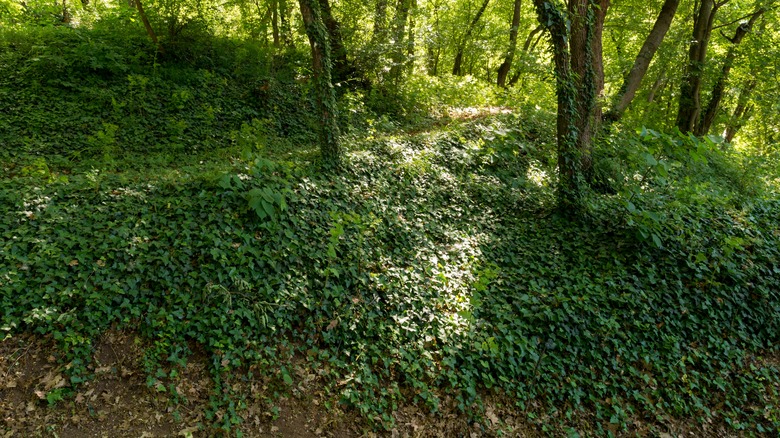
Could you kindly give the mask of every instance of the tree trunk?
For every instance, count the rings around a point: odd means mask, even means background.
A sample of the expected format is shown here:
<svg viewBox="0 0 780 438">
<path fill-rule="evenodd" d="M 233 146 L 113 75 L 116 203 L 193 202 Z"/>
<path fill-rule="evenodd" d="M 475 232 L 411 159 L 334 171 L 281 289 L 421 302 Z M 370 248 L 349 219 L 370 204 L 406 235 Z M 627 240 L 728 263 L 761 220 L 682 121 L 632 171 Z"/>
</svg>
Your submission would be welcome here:
<svg viewBox="0 0 780 438">
<path fill-rule="evenodd" d="M 749 105 L 749 97 L 757 85 L 757 81 L 754 79 L 750 79 L 741 90 L 737 102 L 737 104 L 726 126 L 724 137 L 727 142 L 731 142 L 739 130 L 749 118 L 752 109 L 752 105 Z"/>
<path fill-rule="evenodd" d="M 480 20 L 488 5 L 490 0 L 484 0 L 480 8 L 475 16 L 470 23 L 466 31 L 457 48 L 452 74 L 455 75 L 461 75 L 462 60 L 465 47 L 469 40 L 474 29 Z"/>
<path fill-rule="evenodd" d="M 271 18 L 272 24 L 272 28 L 273 46 L 277 48 L 281 45 L 280 37 L 279 22 L 279 12 L 278 14 L 279 6 L 279 0 L 271 0 L 272 17 Z"/>
<path fill-rule="evenodd" d="M 665 0 L 660 13 L 656 20 L 652 29 L 645 40 L 643 45 L 640 50 L 631 69 L 625 78 L 620 90 L 613 100 L 615 103 L 604 118 L 610 121 L 615 121 L 619 120 L 633 99 L 649 67 L 652 58 L 662 42 L 672 22 L 679 4 L 679 0 Z"/>
<path fill-rule="evenodd" d="M 159 42 L 156 34 L 153 29 L 143 8 L 141 0 L 133 0 L 134 5 L 138 11 L 144 26 L 148 35 L 157 47 L 160 53 L 165 53 L 165 52 L 162 46 Z"/>
<path fill-rule="evenodd" d="M 415 12 L 418 6 L 417 0 L 410 0 L 409 26 L 407 32 L 407 42 L 406 40 L 407 51 L 406 56 L 408 73 L 412 72 L 414 64 L 416 46 L 415 35 Z"/>
<path fill-rule="evenodd" d="M 715 16 L 718 10 L 725 2 L 717 3 L 713 0 L 700 0 L 697 8 L 694 12 L 694 26 L 688 56 L 688 63 L 681 83 L 679 106 L 676 124 L 679 130 L 686 133 L 693 132 L 701 114 L 701 91 L 707 50 L 713 26 Z"/>
<path fill-rule="evenodd" d="M 742 40 L 751 30 L 756 20 L 764 13 L 764 9 L 759 9 L 752 14 L 748 22 L 740 24 L 735 33 L 734 37 L 728 40 L 732 43 L 729 48 L 720 73 L 711 93 L 711 97 L 704 114 L 698 122 L 694 132 L 695 135 L 699 136 L 707 134 L 710 130 L 718 111 L 729 75 L 737 54 L 737 49 Z"/>
<path fill-rule="evenodd" d="M 521 8 L 522 0 L 515 0 L 509 35 L 509 45 L 502 64 L 500 66 L 497 72 L 497 85 L 501 87 L 506 87 L 506 80 L 512 65 L 517 46 L 517 41 L 520 19 Z"/>
<path fill-rule="evenodd" d="M 522 52 L 525 55 L 534 50 L 540 39 L 543 35 L 542 31 L 545 30 L 544 25 L 539 25 L 530 32 L 525 41 L 523 45 Z M 510 79 L 509 78 L 508 86 L 514 86 L 518 81 L 522 75 L 523 71 L 522 65 Z"/>
<path fill-rule="evenodd" d="M 280 28 L 281 38 L 284 45 L 291 48 L 295 47 L 291 29 L 288 18 L 290 13 L 288 4 L 286 0 L 277 0 L 279 7 Z"/>
<path fill-rule="evenodd" d="M 394 19 L 393 32 L 393 46 L 391 50 L 391 55 L 392 65 L 389 74 L 390 79 L 397 85 L 400 79 L 402 70 L 405 63 L 405 46 L 404 42 L 406 34 L 406 23 L 409 16 L 410 0 L 398 0 Z"/>
<path fill-rule="evenodd" d="M 335 94 L 331 79 L 332 69 L 329 38 L 320 13 L 318 0 L 298 0 L 307 36 L 311 45 L 313 78 L 315 86 L 315 97 L 320 123 L 319 135 L 321 155 L 326 167 L 332 168 L 339 167 L 341 160 L 341 154 L 339 142 L 339 132 L 337 122 L 336 103 Z"/>
<path fill-rule="evenodd" d="M 573 85 L 569 47 L 569 36 L 567 18 L 555 5 L 547 0 L 534 0 L 539 22 L 543 24 L 550 34 L 556 78 L 557 110 L 556 128 L 557 144 L 557 159 L 559 178 L 557 197 L 561 209 L 579 205 L 579 161 L 576 147 L 577 133 L 574 121 L 577 115 L 577 108 L 575 104 L 576 89 Z"/>
<path fill-rule="evenodd" d="M 375 47 L 385 43 L 387 39 L 387 7 L 388 5 L 387 0 L 376 0 L 374 15 L 374 19 L 372 35 L 372 42 Z"/>
<path fill-rule="evenodd" d="M 605 15 L 609 5 L 609 0 L 600 0 L 598 7 L 594 7 L 590 0 L 572 0 L 569 4 L 569 14 L 571 22 L 570 53 L 571 57 L 572 81 L 576 91 L 576 117 L 575 124 L 577 132 L 576 148 L 580 153 L 581 169 L 587 176 L 591 166 L 591 157 L 590 150 L 593 136 L 598 129 L 598 124 L 601 118 L 601 111 L 599 99 L 603 90 L 604 83 L 602 53 L 602 32 Z"/>
<path fill-rule="evenodd" d="M 340 29 L 340 25 L 333 16 L 329 2 L 329 0 L 317 0 L 319 4 L 321 15 L 329 38 L 333 67 L 333 81 L 339 83 L 350 79 L 354 74 L 354 69 L 347 60 L 347 55 Z"/>
</svg>

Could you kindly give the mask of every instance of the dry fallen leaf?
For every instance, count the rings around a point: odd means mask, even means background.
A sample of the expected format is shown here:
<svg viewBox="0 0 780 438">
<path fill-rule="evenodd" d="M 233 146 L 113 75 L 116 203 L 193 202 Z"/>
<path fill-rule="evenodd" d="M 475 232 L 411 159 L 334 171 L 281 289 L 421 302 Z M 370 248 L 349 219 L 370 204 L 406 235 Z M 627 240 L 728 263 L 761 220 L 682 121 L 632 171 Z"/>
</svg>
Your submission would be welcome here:
<svg viewBox="0 0 780 438">
<path fill-rule="evenodd" d="M 338 320 L 334 320 L 330 322 L 330 323 L 326 328 L 326 330 L 331 330 L 335 328 L 338 324 Z"/>
</svg>

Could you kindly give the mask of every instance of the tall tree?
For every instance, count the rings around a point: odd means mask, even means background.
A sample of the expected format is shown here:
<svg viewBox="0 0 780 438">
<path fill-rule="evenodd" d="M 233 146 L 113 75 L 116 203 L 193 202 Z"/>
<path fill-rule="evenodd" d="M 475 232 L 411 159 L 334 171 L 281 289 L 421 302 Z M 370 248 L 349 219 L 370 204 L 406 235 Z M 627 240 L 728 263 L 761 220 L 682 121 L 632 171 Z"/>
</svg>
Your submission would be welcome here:
<svg viewBox="0 0 780 438">
<path fill-rule="evenodd" d="M 393 44 L 390 51 L 392 65 L 390 69 L 389 76 L 392 81 L 397 84 L 401 77 L 401 73 L 405 67 L 407 50 L 406 37 L 406 25 L 409 18 L 409 14 L 411 6 L 411 0 L 398 0 L 394 17 L 392 33 Z"/>
<path fill-rule="evenodd" d="M 751 14 L 749 20 L 741 23 L 737 28 L 733 37 L 728 39 L 731 44 L 729 48 L 719 75 L 713 87 L 710 99 L 702 117 L 698 121 L 694 133 L 700 136 L 708 133 L 717 114 L 730 73 L 737 55 L 737 48 L 744 38 L 751 30 L 757 19 L 765 12 L 765 8 L 759 7 L 756 11 Z"/>
<path fill-rule="evenodd" d="M 501 87 L 505 87 L 508 74 L 511 68 L 517 47 L 517 43 L 520 20 L 522 0 L 514 0 L 514 4 L 509 35 L 509 44 L 502 63 L 499 67 L 497 74 L 497 85 Z"/>
<path fill-rule="evenodd" d="M 329 39 L 331 50 L 331 57 L 333 64 L 333 78 L 334 82 L 342 82 L 351 78 L 354 74 L 354 68 L 347 59 L 347 52 L 342 37 L 340 24 L 333 15 L 329 0 L 317 0 L 324 25 Z"/>
<path fill-rule="evenodd" d="M 306 32 L 311 48 L 313 77 L 315 85 L 315 98 L 320 121 L 319 138 L 321 155 L 326 167 L 333 168 L 338 167 L 341 162 L 341 150 L 339 142 L 339 131 L 337 121 L 337 111 L 335 93 L 332 83 L 332 71 L 331 50 L 327 31 L 320 12 L 318 0 L 298 0 Z"/>
<path fill-rule="evenodd" d="M 154 43 L 157 47 L 160 53 L 165 53 L 163 46 L 159 43 L 158 38 L 155 32 L 150 23 L 143 7 L 141 0 L 131 0 L 133 6 L 135 6 L 138 12 L 147 33 L 150 38 Z"/>
<path fill-rule="evenodd" d="M 453 66 L 452 75 L 462 75 L 462 61 L 465 48 L 470 39 L 472 34 L 488 5 L 490 0 L 483 0 L 480 8 L 469 24 L 463 36 L 459 42 L 456 49 L 456 54 Z"/>
<path fill-rule="evenodd" d="M 750 96 L 758 84 L 758 82 L 754 79 L 749 79 L 741 88 L 737 100 L 737 104 L 728 121 L 724 133 L 724 137 L 727 142 L 732 142 L 737 133 L 749 118 L 752 112 L 753 105 L 749 103 Z"/>
<path fill-rule="evenodd" d="M 714 0 L 699 0 L 695 6 L 692 36 L 688 52 L 688 61 L 680 89 L 679 105 L 676 124 L 679 130 L 683 132 L 694 132 L 701 113 L 701 94 L 707 51 L 713 28 L 715 17 L 719 9 L 730 0 L 724 0 L 718 3 Z"/>
<path fill-rule="evenodd" d="M 556 79 L 557 111 L 556 127 L 559 182 L 558 193 L 559 207 L 566 211 L 578 211 L 581 207 L 581 187 L 584 182 L 583 173 L 589 171 L 591 142 L 598 112 L 596 98 L 603 83 L 601 38 L 608 2 L 603 0 L 599 3 L 586 0 L 571 0 L 567 9 L 554 0 L 534 0 L 538 21 L 546 28 L 550 35 Z"/>
<path fill-rule="evenodd" d="M 611 121 L 619 120 L 635 96 L 640 84 L 646 73 L 653 57 L 663 40 L 672 22 L 677 10 L 680 0 L 665 0 L 658 16 L 652 29 L 646 38 L 638 54 L 630 71 L 625 77 L 620 89 L 613 99 L 614 103 L 604 118 Z"/>
</svg>

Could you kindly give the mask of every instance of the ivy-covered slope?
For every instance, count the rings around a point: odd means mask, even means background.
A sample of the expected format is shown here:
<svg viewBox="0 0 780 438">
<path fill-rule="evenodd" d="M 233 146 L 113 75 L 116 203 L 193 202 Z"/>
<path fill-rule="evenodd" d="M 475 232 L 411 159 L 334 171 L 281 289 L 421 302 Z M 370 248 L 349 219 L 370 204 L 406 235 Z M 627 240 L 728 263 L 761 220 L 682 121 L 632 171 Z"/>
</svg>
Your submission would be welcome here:
<svg viewBox="0 0 780 438">
<path fill-rule="evenodd" d="M 160 174 L 114 174 L 106 171 L 54 179 L 46 170 L 16 174 L 0 181 L 0 306 L 5 336 L 25 331 L 50 334 L 62 344 L 75 386 L 85 378 L 92 338 L 112 326 L 132 327 L 152 343 L 145 360 L 150 384 L 175 389 L 176 369 L 186 361 L 193 340 L 212 356 L 212 374 L 218 383 L 249 362 L 277 371 L 298 351 L 311 367 L 326 371 L 343 401 L 377 426 L 388 425 L 399 402 L 417 401 L 435 411 L 445 396 L 454 397 L 462 409 L 473 413 L 484 393 L 497 389 L 542 424 L 577 425 L 582 412 L 594 415 L 596 432 L 613 422 L 628 431 L 635 420 L 659 425 L 673 418 L 711 418 L 754 433 L 770 433 L 780 426 L 776 351 L 780 326 L 780 203 L 769 187 L 745 196 L 724 177 L 705 173 L 724 155 L 715 146 L 662 137 L 663 142 L 704 155 L 692 160 L 655 148 L 656 140 L 631 137 L 637 153 L 622 155 L 625 173 L 603 171 L 603 177 L 626 189 L 615 195 L 593 195 L 589 216 L 575 223 L 554 215 L 549 150 L 527 140 L 519 118 L 506 116 L 414 136 L 386 137 L 353 145 L 347 168 L 337 175 L 256 156 L 237 162 L 231 171 L 202 174 L 195 168 Z M 229 429 L 235 417 L 226 414 L 214 426 Z"/>
</svg>

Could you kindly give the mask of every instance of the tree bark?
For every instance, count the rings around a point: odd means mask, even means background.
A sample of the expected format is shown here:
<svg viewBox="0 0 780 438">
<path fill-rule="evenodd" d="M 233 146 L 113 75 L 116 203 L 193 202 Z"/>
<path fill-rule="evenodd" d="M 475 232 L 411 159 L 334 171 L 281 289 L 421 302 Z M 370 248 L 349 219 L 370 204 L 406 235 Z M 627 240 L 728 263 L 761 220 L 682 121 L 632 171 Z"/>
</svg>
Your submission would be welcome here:
<svg viewBox="0 0 780 438">
<path fill-rule="evenodd" d="M 679 0 L 665 0 L 665 1 L 652 29 L 645 40 L 643 45 L 640 50 L 631 69 L 625 78 L 620 90 L 613 100 L 615 103 L 605 116 L 605 120 L 614 121 L 619 120 L 633 99 L 649 67 L 651 61 L 664 38 L 672 22 L 679 4 Z"/>
<path fill-rule="evenodd" d="M 332 83 L 332 69 L 330 49 L 330 44 L 327 31 L 320 13 L 318 0 L 298 0 L 307 36 L 311 45 L 313 78 L 315 86 L 315 97 L 320 123 L 319 135 L 321 155 L 326 167 L 333 168 L 338 167 L 341 162 L 341 154 L 337 121 L 335 92 Z"/>
<path fill-rule="evenodd" d="M 271 0 L 272 17 L 271 18 L 272 24 L 272 28 L 273 46 L 278 48 L 281 44 L 280 36 L 279 23 L 279 0 Z"/>
<path fill-rule="evenodd" d="M 354 69 L 348 61 L 346 49 L 344 45 L 338 21 L 333 17 L 331 7 L 328 0 L 316 0 L 318 1 L 323 22 L 329 38 L 333 67 L 333 81 L 337 83 L 343 82 L 351 78 L 355 74 Z"/>
<path fill-rule="evenodd" d="M 726 126 L 724 137 L 727 142 L 731 142 L 739 130 L 749 118 L 753 106 L 749 104 L 749 98 L 753 91 L 757 85 L 757 81 L 754 79 L 750 79 L 741 90 L 737 102 L 737 104 Z"/>
<path fill-rule="evenodd" d="M 701 91 L 707 50 L 713 26 L 715 16 L 719 8 L 729 0 L 717 3 L 713 0 L 700 0 L 694 14 L 694 26 L 688 56 L 688 64 L 681 84 L 679 106 L 676 124 L 679 130 L 686 133 L 694 132 L 701 113 Z"/>
<path fill-rule="evenodd" d="M 576 111 L 577 117 L 575 121 L 577 132 L 576 147 L 580 154 L 580 163 L 581 169 L 586 175 L 590 172 L 591 162 L 590 148 L 593 136 L 598 129 L 598 125 L 601 119 L 601 107 L 599 101 L 603 91 L 604 81 L 602 54 L 602 30 L 606 12 L 609 6 L 609 0 L 600 0 L 598 7 L 594 7 L 590 0 L 570 0 L 569 5 L 569 14 L 571 22 L 571 38 L 570 42 L 572 78 L 576 93 Z"/>
<path fill-rule="evenodd" d="M 564 209 L 579 205 L 580 192 L 579 187 L 579 161 L 576 147 L 577 133 L 574 121 L 577 116 L 577 108 L 575 104 L 576 92 L 572 78 L 571 61 L 569 47 L 569 34 L 566 17 L 550 0 L 534 0 L 539 22 L 543 24 L 550 34 L 556 78 L 557 112 L 556 125 L 557 147 L 557 160 L 559 179 L 557 195 L 559 206 Z"/>
<path fill-rule="evenodd" d="M 293 48 L 295 47 L 291 29 L 288 17 L 289 17 L 290 13 L 288 4 L 286 0 L 277 0 L 279 7 L 280 29 L 280 34 L 281 40 L 285 46 Z"/>
<path fill-rule="evenodd" d="M 148 35 L 157 47 L 160 53 L 165 53 L 164 49 L 159 42 L 156 34 L 153 29 L 143 8 L 141 0 L 133 0 L 134 5 L 139 13 L 140 17 Z"/>
<path fill-rule="evenodd" d="M 457 48 L 452 73 L 454 75 L 461 75 L 462 60 L 466 45 L 470 39 L 472 33 L 485 11 L 488 5 L 490 0 L 484 0 L 480 8 L 475 16 L 470 23 L 466 31 Z"/>
<path fill-rule="evenodd" d="M 514 0 L 514 6 L 509 35 L 509 45 L 502 64 L 499 67 L 497 74 L 497 85 L 506 88 L 506 80 L 512 65 L 517 46 L 518 32 L 519 28 L 521 8 L 522 0 Z"/>
<path fill-rule="evenodd" d="M 540 39 L 543 35 L 542 31 L 546 29 L 543 25 L 539 25 L 530 32 L 525 41 L 523 45 L 522 52 L 525 55 L 534 50 Z M 522 75 L 523 71 L 522 65 L 509 80 L 508 86 L 514 86 L 518 81 Z"/>
<path fill-rule="evenodd" d="M 695 129 L 694 134 L 698 136 L 704 135 L 709 132 L 719 108 L 727 82 L 737 54 L 737 48 L 744 38 L 751 30 L 756 20 L 764 13 L 764 9 L 757 9 L 751 16 L 748 22 L 740 24 L 736 30 L 734 37 L 728 40 L 732 43 L 729 48 L 720 73 L 711 93 L 711 97 L 703 116 L 699 120 Z"/>
<path fill-rule="evenodd" d="M 391 55 L 392 65 L 390 69 L 389 76 L 392 81 L 397 84 L 400 79 L 405 63 L 405 51 L 406 24 L 409 17 L 410 4 L 410 0 L 398 0 L 394 19 L 393 32 L 393 46 L 391 50 Z"/>
</svg>

